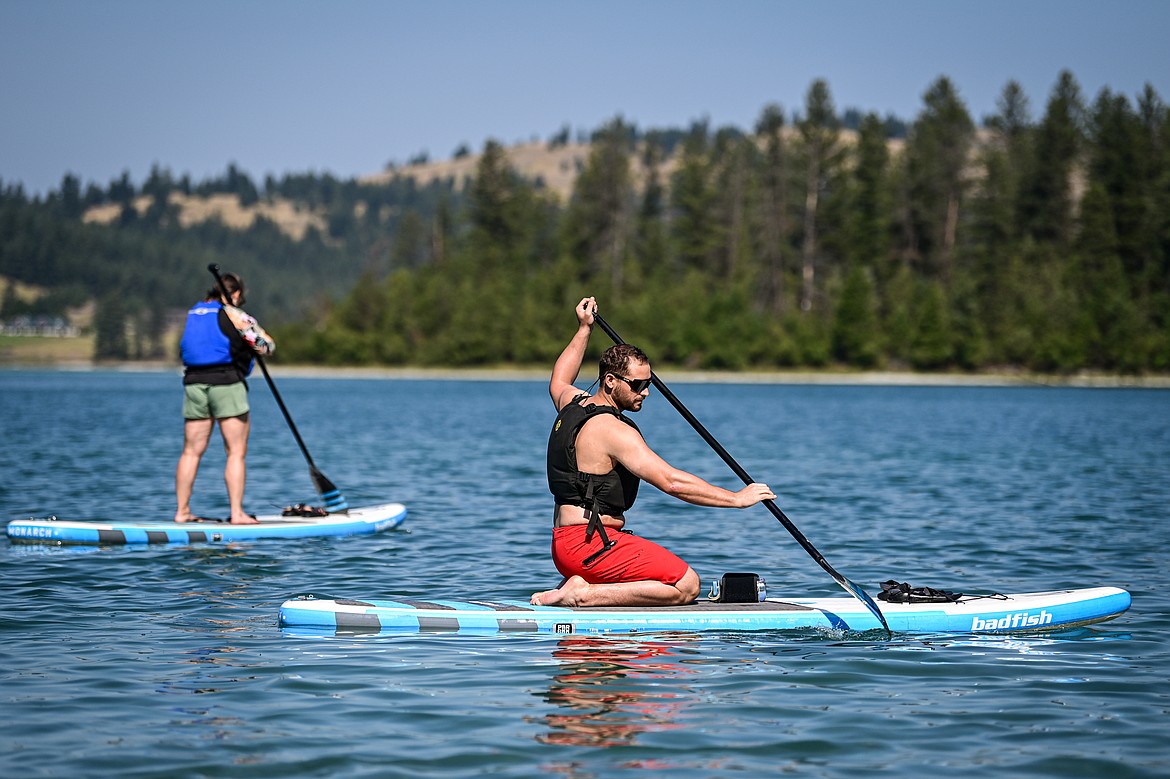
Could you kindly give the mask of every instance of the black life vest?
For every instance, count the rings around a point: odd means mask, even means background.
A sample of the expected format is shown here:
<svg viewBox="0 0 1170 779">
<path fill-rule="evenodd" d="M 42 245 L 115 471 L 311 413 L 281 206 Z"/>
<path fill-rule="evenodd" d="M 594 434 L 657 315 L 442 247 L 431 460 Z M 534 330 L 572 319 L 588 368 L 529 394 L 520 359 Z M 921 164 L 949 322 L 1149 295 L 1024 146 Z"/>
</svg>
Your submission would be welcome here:
<svg viewBox="0 0 1170 779">
<path fill-rule="evenodd" d="M 589 396 L 583 393 L 562 408 L 556 419 L 549 437 L 547 459 L 547 475 L 549 487 L 558 505 L 571 505 L 596 510 L 599 514 L 620 516 L 634 504 L 641 480 L 619 463 L 615 469 L 605 474 L 590 474 L 578 470 L 576 454 L 576 440 L 582 426 L 596 415 L 606 413 L 614 415 L 640 433 L 635 423 L 613 407 L 604 405 L 583 405 L 581 401 Z"/>
</svg>

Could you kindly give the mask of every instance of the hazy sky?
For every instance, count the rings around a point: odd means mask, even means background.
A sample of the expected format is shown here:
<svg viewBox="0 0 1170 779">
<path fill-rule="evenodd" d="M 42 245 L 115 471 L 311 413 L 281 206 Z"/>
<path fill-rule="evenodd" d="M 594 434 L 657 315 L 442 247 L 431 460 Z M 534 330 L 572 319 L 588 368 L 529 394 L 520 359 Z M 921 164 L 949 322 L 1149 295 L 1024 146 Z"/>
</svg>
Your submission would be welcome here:
<svg viewBox="0 0 1170 779">
<path fill-rule="evenodd" d="M 266 174 L 330 172 L 342 178 L 373 173 L 426 151 L 432 159 L 446 159 L 463 142 L 477 152 L 490 137 L 506 144 L 554 135 L 563 126 L 589 131 L 619 114 L 642 129 L 688 126 L 695 119 L 750 131 L 764 106 L 777 102 L 789 113 L 800 109 L 812 80 L 826 79 L 838 109 L 855 108 L 914 120 L 924 92 L 940 74 L 951 78 L 976 122 L 994 111 L 1003 86 L 1013 78 L 1022 85 L 1038 118 L 1062 69 L 1071 70 L 1089 101 L 1104 87 L 1133 98 L 1148 83 L 1170 102 L 1170 0 L 722 0 L 559 0 L 0 0 L 0 180 L 35 194 L 58 188 L 65 172 L 104 185 L 125 171 L 140 185 L 154 163 L 197 181 L 221 175 L 232 162 L 261 184 Z"/>
</svg>

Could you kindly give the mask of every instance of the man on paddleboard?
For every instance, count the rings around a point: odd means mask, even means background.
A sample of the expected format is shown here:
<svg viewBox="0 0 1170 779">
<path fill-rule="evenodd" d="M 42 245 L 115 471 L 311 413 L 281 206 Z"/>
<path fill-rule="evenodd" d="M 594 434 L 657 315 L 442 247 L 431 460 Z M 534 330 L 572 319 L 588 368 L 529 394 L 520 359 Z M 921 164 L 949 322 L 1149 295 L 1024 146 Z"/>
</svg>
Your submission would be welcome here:
<svg viewBox="0 0 1170 779">
<path fill-rule="evenodd" d="M 176 470 L 177 522 L 197 521 L 190 508 L 190 500 L 200 461 L 208 445 L 213 427 L 218 420 L 227 458 L 224 475 L 231 508 L 230 522 L 234 524 L 252 524 L 258 521 L 244 510 L 245 460 L 250 425 L 246 378 L 254 367 L 254 354 L 269 355 L 275 349 L 274 341 L 255 319 L 238 307 L 245 302 L 244 285 L 239 275 L 227 273 L 222 276 L 229 301 L 217 287 L 209 290 L 205 298 L 189 310 L 180 348 L 184 366 L 184 445 Z"/>
<path fill-rule="evenodd" d="M 552 550 L 554 563 L 564 579 L 558 588 L 533 594 L 531 602 L 537 605 L 591 606 L 684 605 L 699 596 L 700 578 L 686 562 L 657 544 L 624 531 L 625 513 L 633 504 L 641 480 L 677 498 L 700 506 L 745 508 L 775 496 L 766 484 L 753 483 L 736 492 L 717 487 L 690 473 L 672 467 L 647 446 L 637 427 L 624 413 L 640 411 L 651 384 L 651 367 L 647 357 L 639 348 L 626 344 L 611 346 L 599 361 L 598 388 L 594 395 L 579 391 L 573 384 L 579 374 L 595 320 L 596 300 L 588 296 L 574 306 L 579 328 L 554 365 L 548 389 L 558 413 L 548 444 L 548 482 L 555 499 Z"/>
</svg>

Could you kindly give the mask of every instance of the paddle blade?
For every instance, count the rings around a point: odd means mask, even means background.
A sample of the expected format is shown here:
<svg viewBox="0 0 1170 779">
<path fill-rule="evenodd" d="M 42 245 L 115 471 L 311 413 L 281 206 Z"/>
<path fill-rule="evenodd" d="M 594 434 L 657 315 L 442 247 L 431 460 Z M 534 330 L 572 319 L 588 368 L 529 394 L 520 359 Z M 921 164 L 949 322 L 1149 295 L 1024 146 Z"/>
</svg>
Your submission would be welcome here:
<svg viewBox="0 0 1170 779">
<path fill-rule="evenodd" d="M 892 632 L 888 625 L 886 620 L 880 609 L 874 600 L 861 587 L 845 577 L 838 574 L 835 578 L 842 587 L 848 592 L 863 603 L 874 615 L 878 620 L 889 636 L 892 636 Z"/>
<path fill-rule="evenodd" d="M 347 501 L 338 488 L 326 477 L 314 467 L 311 470 L 311 477 L 315 487 L 321 498 L 325 509 L 330 513 L 347 513 L 348 509 Z"/>
</svg>

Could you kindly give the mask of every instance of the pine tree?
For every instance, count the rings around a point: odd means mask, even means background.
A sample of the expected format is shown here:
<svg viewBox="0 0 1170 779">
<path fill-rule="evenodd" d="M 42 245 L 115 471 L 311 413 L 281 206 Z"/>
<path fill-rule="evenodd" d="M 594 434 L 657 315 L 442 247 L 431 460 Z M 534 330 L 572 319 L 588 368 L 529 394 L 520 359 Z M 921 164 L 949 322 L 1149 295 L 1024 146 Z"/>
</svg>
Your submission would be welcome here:
<svg viewBox="0 0 1170 779">
<path fill-rule="evenodd" d="M 1063 71 L 1049 99 L 1045 114 L 1036 130 L 1032 164 L 1025 178 L 1025 186 L 1021 196 L 1021 222 L 1027 235 L 1040 242 L 1055 242 L 1063 249 L 1072 240 L 1074 227 L 1073 217 L 1074 209 L 1073 179 L 1081 163 L 1084 144 L 1084 108 L 1079 86 L 1070 71 Z"/>
<path fill-rule="evenodd" d="M 126 325 L 127 311 L 120 295 L 113 292 L 103 297 L 96 305 L 94 319 L 95 337 L 94 358 L 100 360 L 125 360 L 130 356 Z"/>
<path fill-rule="evenodd" d="M 975 206 L 975 237 L 981 246 L 996 254 L 1019 238 L 1019 205 L 1024 173 L 1031 163 L 1033 127 L 1027 98 L 1019 84 L 1013 80 L 1008 82 L 997 102 L 998 113 L 988 118 L 986 122 L 989 138 L 982 150 L 981 164 L 984 174 Z"/>
<path fill-rule="evenodd" d="M 873 368 L 879 363 L 880 354 L 877 308 L 874 287 L 869 273 L 863 265 L 855 262 L 845 280 L 835 314 L 833 329 L 833 355 L 839 361 L 862 368 Z"/>
<path fill-rule="evenodd" d="M 1030 115 L 1028 99 L 1017 82 L 1009 80 L 997 102 L 998 113 L 986 119 L 987 141 L 982 147 L 977 162 L 980 174 L 971 199 L 971 252 L 973 264 L 966 279 L 959 279 L 966 291 L 955 299 L 962 311 L 955 312 L 967 339 L 961 347 L 959 358 L 964 367 L 975 367 L 990 355 L 1011 319 L 1007 308 L 1010 298 L 1011 268 L 1022 233 L 1020 221 L 1020 201 L 1025 182 L 1025 172 L 1031 168 L 1032 142 L 1035 130 Z"/>
<path fill-rule="evenodd" d="M 753 192 L 751 171 L 754 166 L 756 150 L 753 143 L 739 132 L 727 129 L 717 132 L 713 151 L 714 209 L 716 237 L 711 264 L 706 269 L 717 279 L 740 283 L 748 272 L 754 252 L 748 218 L 753 208 Z"/>
<path fill-rule="evenodd" d="M 919 254 L 925 258 L 927 270 L 948 282 L 954 269 L 961 209 L 968 185 L 965 173 L 974 137 L 974 124 L 949 78 L 941 77 L 924 94 L 924 108 L 912 127 L 906 150 L 910 190 L 910 220 Z"/>
<path fill-rule="evenodd" d="M 661 180 L 661 168 L 663 160 L 663 152 L 660 132 L 651 132 L 644 139 L 641 151 L 641 164 L 643 172 L 644 186 L 636 220 L 634 246 L 635 268 L 640 275 L 654 276 L 667 267 L 667 241 L 664 221 L 666 192 Z"/>
<path fill-rule="evenodd" d="M 1104 89 L 1095 100 L 1088 117 L 1088 186 L 1100 185 L 1111 215 L 1118 242 L 1118 253 L 1127 266 L 1127 272 L 1136 278 L 1143 277 L 1145 254 L 1141 228 L 1145 215 L 1144 205 L 1145 187 L 1143 164 L 1138 158 L 1143 132 L 1138 116 L 1133 111 L 1127 98 Z"/>
<path fill-rule="evenodd" d="M 1134 241 L 1135 249 L 1140 257 L 1141 276 L 1139 287 L 1143 295 L 1151 298 L 1170 295 L 1170 109 L 1148 83 L 1138 97 L 1137 118 L 1140 128 L 1136 142 L 1141 196 L 1141 214 Z M 1166 329 L 1170 332 L 1170 322 Z"/>
<path fill-rule="evenodd" d="M 391 268 L 413 268 L 421 266 L 425 262 L 427 249 L 425 233 L 425 226 L 422 218 L 416 210 L 410 209 L 400 220 L 391 255 Z"/>
<path fill-rule="evenodd" d="M 673 212 L 671 231 L 676 255 L 683 269 L 697 269 L 706 267 L 710 260 L 715 240 L 716 231 L 714 226 L 712 205 L 714 198 L 708 144 L 708 130 L 706 121 L 694 123 L 684 142 L 681 159 L 673 178 L 671 197 Z"/>
<path fill-rule="evenodd" d="M 891 227 L 892 221 L 888 172 L 890 156 L 883 122 L 876 114 L 870 113 L 862 119 L 859 127 L 857 143 L 853 150 L 854 161 L 848 179 L 848 202 L 850 218 L 846 225 L 845 251 L 850 262 L 859 263 L 876 268 L 878 281 L 885 281 L 892 272 L 889 263 L 891 248 Z"/>
<path fill-rule="evenodd" d="M 761 308 L 776 315 L 785 311 L 785 279 L 790 226 L 790 185 L 789 156 L 784 135 L 785 118 L 782 108 L 777 103 L 766 106 L 756 124 L 755 131 L 763 146 L 760 177 L 762 194 L 760 203 L 762 228 L 761 267 L 759 273 L 757 301 Z"/>
<path fill-rule="evenodd" d="M 929 370 L 941 369 L 950 365 L 953 357 L 953 343 L 949 310 L 942 284 L 937 281 L 924 282 L 924 287 L 915 302 L 915 329 L 910 349 L 911 362 L 915 368 Z"/>
<path fill-rule="evenodd" d="M 0 298 L 0 322 L 6 322 L 10 320 L 14 317 L 24 313 L 24 306 L 16 294 L 16 285 L 14 281 L 10 280 L 4 280 L 4 292 L 2 298 Z"/>
<path fill-rule="evenodd" d="M 817 223 L 821 194 L 825 188 L 830 166 L 835 163 L 839 153 L 838 145 L 840 126 L 827 82 L 817 79 L 811 86 L 806 97 L 806 115 L 797 125 L 802 141 L 805 169 L 805 185 L 802 235 L 801 311 L 812 310 L 816 281 L 816 265 L 818 257 Z"/>
<path fill-rule="evenodd" d="M 471 227 L 475 234 L 472 244 L 476 247 L 473 255 L 478 272 L 490 273 L 516 260 L 522 251 L 526 236 L 526 222 L 532 205 L 531 186 L 522 180 L 508 161 L 506 150 L 496 141 L 489 139 L 480 158 L 468 197 L 468 215 Z"/>
<path fill-rule="evenodd" d="M 66 174 L 62 180 L 61 189 L 61 212 L 63 217 L 67 219 L 77 219 L 81 217 L 84 211 L 81 194 L 80 180 L 71 174 Z"/>
<path fill-rule="evenodd" d="M 588 162 L 578 178 L 564 220 L 565 247 L 593 279 L 606 276 L 616 303 L 621 296 L 633 222 L 634 195 L 630 166 L 630 144 L 631 128 L 619 116 L 607 124 L 595 137 Z"/>
</svg>

